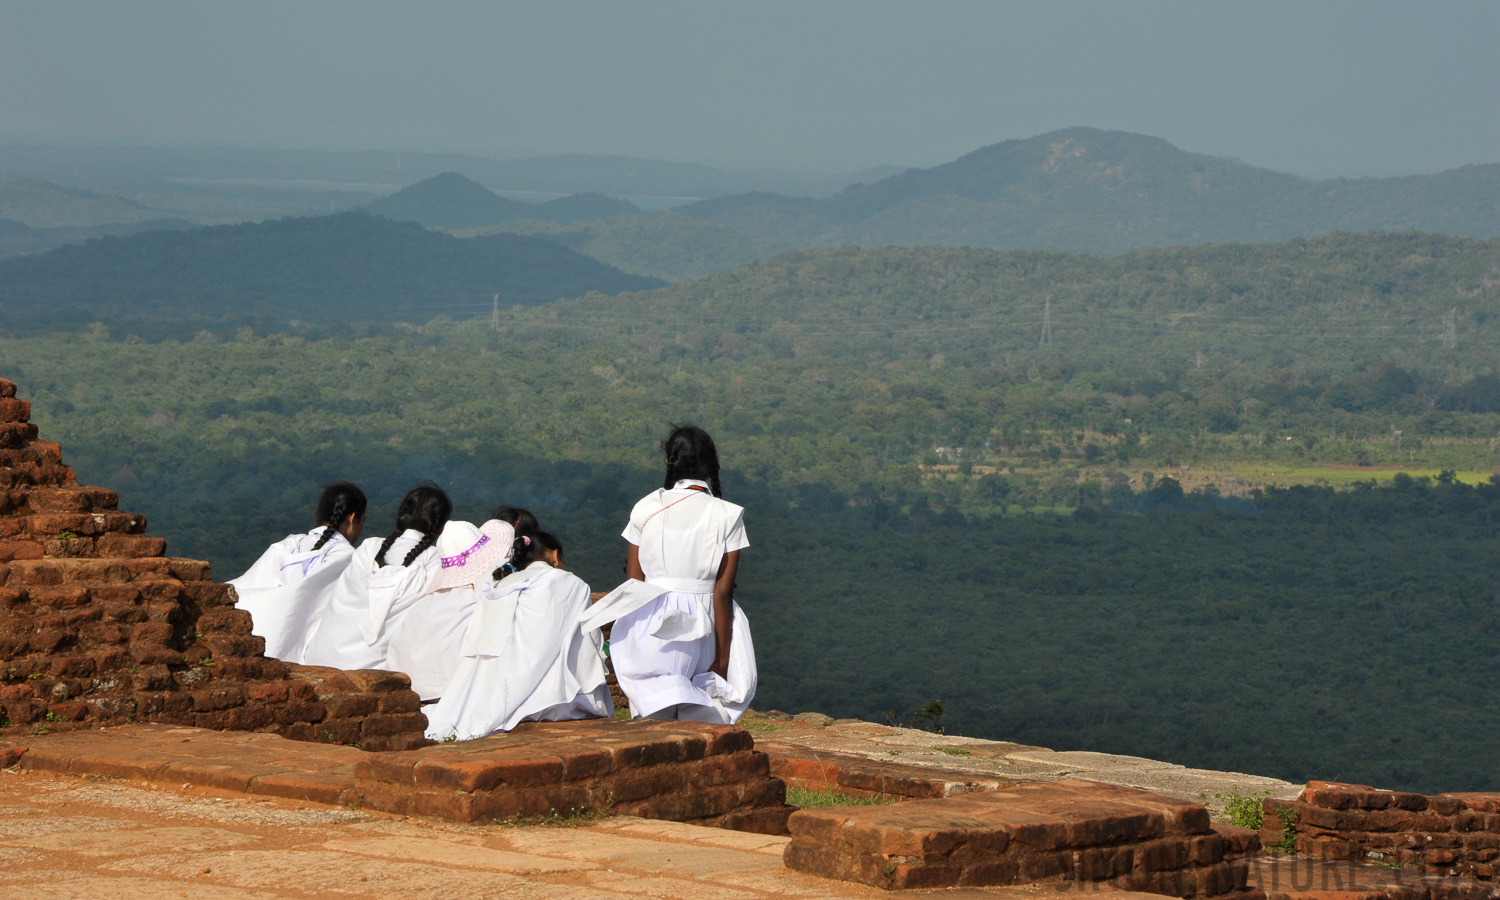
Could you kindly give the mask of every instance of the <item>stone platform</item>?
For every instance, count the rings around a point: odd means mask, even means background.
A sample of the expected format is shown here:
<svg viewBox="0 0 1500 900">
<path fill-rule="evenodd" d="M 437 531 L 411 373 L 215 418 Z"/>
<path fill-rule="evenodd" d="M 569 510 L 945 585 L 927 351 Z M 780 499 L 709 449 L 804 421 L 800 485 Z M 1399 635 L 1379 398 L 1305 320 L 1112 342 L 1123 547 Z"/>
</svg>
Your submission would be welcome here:
<svg viewBox="0 0 1500 900">
<path fill-rule="evenodd" d="M 403 752 L 368 753 L 353 748 L 293 741 L 268 734 L 220 732 L 178 726 L 144 725 L 57 734 L 0 743 L 0 764 L 20 770 L 130 780 L 149 784 L 195 786 L 259 796 L 308 801 L 461 822 L 490 823 L 500 820 L 593 812 L 682 821 L 746 831 L 783 834 L 791 808 L 784 805 L 784 783 L 769 775 L 766 755 L 755 751 L 749 733 L 733 727 L 686 722 L 622 722 L 605 719 L 563 723 L 527 723 L 509 734 Z"/>
<path fill-rule="evenodd" d="M 407 898 L 556 898 L 560 900 L 807 900 L 829 898 L 880 900 L 890 894 L 865 885 L 833 883 L 783 868 L 781 856 L 788 839 L 628 817 L 603 819 L 580 827 L 467 825 L 174 785 L 147 785 L 12 770 L 0 771 L 0 894 L 6 900 L 127 900 L 189 897 L 201 900 L 403 900 Z M 942 900 L 1068 900 L 1060 888 L 1014 887 L 952 890 L 941 893 Z M 1148 896 L 1101 890 L 1089 893 L 1091 900 L 1153 900 Z"/>
<path fill-rule="evenodd" d="M 1262 898 L 1260 891 L 1247 887 L 1248 865 L 1233 856 L 1259 846 L 1251 832 L 1231 834 L 1213 830 L 1205 806 L 1143 791 L 1092 782 L 1060 781 L 1056 782 L 1016 782 L 993 790 L 934 800 L 916 800 L 890 805 L 799 810 L 789 821 L 792 839 L 785 852 L 786 865 L 796 870 L 891 889 L 1071 882 L 1081 889 L 1099 887 L 1198 898 L 1217 897 Z"/>
<path fill-rule="evenodd" d="M 769 754 L 773 774 L 810 789 L 832 789 L 853 797 L 880 795 L 894 799 L 921 799 L 960 795 L 1018 781 L 1086 780 L 1142 789 L 1170 797 L 1203 803 L 1214 816 L 1222 813 L 1228 794 L 1286 799 L 1296 798 L 1303 786 L 1264 776 L 1193 768 L 1157 760 L 1091 751 L 1058 751 L 1016 743 L 933 733 L 852 720 L 836 721 L 823 717 L 771 713 L 749 715 L 743 723 L 754 732 L 757 748 Z M 812 718 L 825 720 L 823 724 L 806 724 Z"/>
</svg>

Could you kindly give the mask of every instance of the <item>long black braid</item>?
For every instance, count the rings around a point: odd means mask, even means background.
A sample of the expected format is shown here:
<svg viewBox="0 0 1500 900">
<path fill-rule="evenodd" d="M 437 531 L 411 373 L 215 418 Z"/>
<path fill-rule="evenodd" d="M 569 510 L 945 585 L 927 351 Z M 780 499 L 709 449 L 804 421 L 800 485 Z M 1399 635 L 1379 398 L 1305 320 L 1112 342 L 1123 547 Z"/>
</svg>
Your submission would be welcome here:
<svg viewBox="0 0 1500 900">
<path fill-rule="evenodd" d="M 408 530 L 419 530 L 423 536 L 402 562 L 402 566 L 409 566 L 425 550 L 435 545 L 439 535 L 451 515 L 452 503 L 444 491 L 432 482 L 422 482 L 403 497 L 398 512 L 394 530 L 382 543 L 376 558 L 377 564 L 386 565 L 385 555 L 395 540 Z"/>
<path fill-rule="evenodd" d="M 363 520 L 367 509 L 367 498 L 360 488 L 348 481 L 339 481 L 323 486 L 316 509 L 317 523 L 325 526 L 324 531 L 312 548 L 314 550 L 321 549 L 338 531 L 339 526 L 352 514 L 357 521 Z"/>
<path fill-rule="evenodd" d="M 723 498 L 719 477 L 719 463 L 714 442 L 702 428 L 690 425 L 672 425 L 672 431 L 660 446 L 667 464 L 664 488 L 670 490 L 679 480 L 688 479 L 704 481 L 709 484 L 713 496 Z"/>
</svg>

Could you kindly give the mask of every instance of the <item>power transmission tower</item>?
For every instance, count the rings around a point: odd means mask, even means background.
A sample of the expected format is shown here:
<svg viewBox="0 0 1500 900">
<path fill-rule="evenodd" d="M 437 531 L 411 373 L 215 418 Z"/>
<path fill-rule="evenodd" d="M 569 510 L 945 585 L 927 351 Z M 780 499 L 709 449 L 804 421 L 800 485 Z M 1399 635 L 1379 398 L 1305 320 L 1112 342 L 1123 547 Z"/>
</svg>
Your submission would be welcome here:
<svg viewBox="0 0 1500 900">
<path fill-rule="evenodd" d="M 1456 333 L 1456 308 L 1453 308 L 1444 318 L 1444 328 L 1443 345 L 1445 349 L 1456 349 L 1457 340 Z"/>
<path fill-rule="evenodd" d="M 493 300 L 493 307 L 491 325 L 492 331 L 499 332 L 500 328 L 500 314 L 498 302 L 499 295 L 495 294 Z"/>
<path fill-rule="evenodd" d="M 1050 295 L 1045 300 L 1044 315 L 1044 320 L 1042 326 L 1039 349 L 1050 349 L 1052 345 L 1052 329 L 1050 321 Z"/>
</svg>

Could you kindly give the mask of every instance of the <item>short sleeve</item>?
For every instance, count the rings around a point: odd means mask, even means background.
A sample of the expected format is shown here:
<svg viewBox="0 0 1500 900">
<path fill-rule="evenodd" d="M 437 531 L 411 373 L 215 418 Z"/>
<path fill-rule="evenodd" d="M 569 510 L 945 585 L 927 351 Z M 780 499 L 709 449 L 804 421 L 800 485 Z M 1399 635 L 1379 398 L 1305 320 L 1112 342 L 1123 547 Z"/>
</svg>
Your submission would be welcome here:
<svg viewBox="0 0 1500 900">
<path fill-rule="evenodd" d="M 655 494 L 648 496 L 637 502 L 632 511 L 627 525 L 622 535 L 628 543 L 639 546 L 641 542 L 641 536 L 644 525 L 649 518 L 654 507 L 660 505 L 652 502 Z"/>
<path fill-rule="evenodd" d="M 745 531 L 743 509 L 735 506 L 733 520 L 728 530 L 725 540 L 725 552 L 729 552 L 741 550 L 749 546 L 749 542 Z"/>
</svg>

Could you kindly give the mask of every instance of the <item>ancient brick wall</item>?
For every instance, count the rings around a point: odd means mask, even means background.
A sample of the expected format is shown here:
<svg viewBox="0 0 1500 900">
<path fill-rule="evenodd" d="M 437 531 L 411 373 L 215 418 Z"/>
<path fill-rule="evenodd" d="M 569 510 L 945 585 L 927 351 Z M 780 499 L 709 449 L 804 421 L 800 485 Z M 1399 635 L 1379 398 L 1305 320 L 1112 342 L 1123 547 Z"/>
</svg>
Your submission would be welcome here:
<svg viewBox="0 0 1500 900">
<path fill-rule="evenodd" d="M 1269 847 L 1280 843 L 1285 821 L 1294 835 L 1296 853 L 1320 859 L 1380 863 L 1428 873 L 1492 880 L 1500 853 L 1500 793 L 1453 793 L 1431 796 L 1412 793 L 1377 790 L 1368 786 L 1314 781 L 1294 801 L 1264 800 L 1263 842 Z"/>
<path fill-rule="evenodd" d="M 231 587 L 213 582 L 207 562 L 165 557 L 165 541 L 147 535 L 145 517 L 117 510 L 118 494 L 103 488 L 79 485 L 56 443 L 40 440 L 27 402 L 16 398 L 15 384 L 0 378 L 0 734 L 33 734 L 141 722 L 278 733 L 290 738 L 357 745 L 367 749 L 405 749 L 422 744 L 426 721 L 404 675 L 294 667 L 262 656 L 263 640 L 252 635 L 250 615 L 235 608 Z"/>
</svg>

